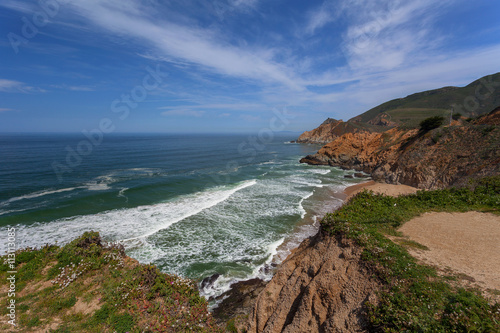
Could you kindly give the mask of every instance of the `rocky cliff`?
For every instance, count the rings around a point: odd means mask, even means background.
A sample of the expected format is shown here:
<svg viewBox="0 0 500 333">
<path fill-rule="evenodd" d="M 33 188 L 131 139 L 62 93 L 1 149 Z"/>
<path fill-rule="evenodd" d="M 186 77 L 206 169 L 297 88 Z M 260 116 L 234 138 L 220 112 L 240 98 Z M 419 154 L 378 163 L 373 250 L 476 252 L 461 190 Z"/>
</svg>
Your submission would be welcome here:
<svg viewBox="0 0 500 333">
<path fill-rule="evenodd" d="M 348 122 L 344 122 L 341 120 L 336 120 L 330 117 L 317 128 L 310 131 L 306 131 L 298 138 L 297 143 L 313 143 L 326 144 L 347 133 L 351 133 L 370 132 L 373 130 L 366 125 L 362 124 L 357 124 Z"/>
<path fill-rule="evenodd" d="M 376 303 L 376 297 L 374 292 L 379 289 L 379 282 L 372 275 L 361 258 L 362 249 L 351 241 L 340 237 L 332 237 L 321 232 L 314 237 L 305 241 L 301 245 L 286 261 L 282 263 L 272 279 L 258 296 L 254 307 L 245 326 L 246 332 L 252 333 L 263 332 L 271 333 L 286 332 L 356 332 L 365 331 L 367 327 L 365 301 Z"/>
<path fill-rule="evenodd" d="M 464 121 L 456 121 L 449 126 L 435 129 L 424 133 L 416 129 L 412 130 L 406 130 L 395 128 L 382 133 L 347 133 L 337 138 L 323 147 L 317 154 L 308 156 L 302 159 L 302 163 L 337 166 L 342 168 L 363 171 L 371 174 L 374 180 L 384 181 L 388 183 L 412 185 L 419 188 L 434 189 L 463 184 L 469 178 L 473 178 L 496 174 L 500 171 L 500 146 L 500 107 L 490 113 L 470 122 Z"/>
</svg>

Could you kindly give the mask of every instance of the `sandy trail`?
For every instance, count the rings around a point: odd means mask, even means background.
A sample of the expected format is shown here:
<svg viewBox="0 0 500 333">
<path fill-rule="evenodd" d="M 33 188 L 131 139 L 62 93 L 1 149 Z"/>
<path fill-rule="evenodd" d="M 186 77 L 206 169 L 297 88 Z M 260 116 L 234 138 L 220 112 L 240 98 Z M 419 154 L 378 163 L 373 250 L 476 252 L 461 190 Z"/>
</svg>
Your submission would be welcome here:
<svg viewBox="0 0 500 333">
<path fill-rule="evenodd" d="M 404 235 L 421 244 L 427 246 L 430 250 L 420 250 L 410 249 L 411 254 L 426 264 L 438 266 L 441 270 L 450 269 L 457 273 L 472 277 L 477 285 L 483 289 L 495 289 L 500 291 L 500 216 L 488 213 L 473 212 L 459 213 L 433 213 L 424 214 L 406 223 L 399 229 Z"/>
</svg>

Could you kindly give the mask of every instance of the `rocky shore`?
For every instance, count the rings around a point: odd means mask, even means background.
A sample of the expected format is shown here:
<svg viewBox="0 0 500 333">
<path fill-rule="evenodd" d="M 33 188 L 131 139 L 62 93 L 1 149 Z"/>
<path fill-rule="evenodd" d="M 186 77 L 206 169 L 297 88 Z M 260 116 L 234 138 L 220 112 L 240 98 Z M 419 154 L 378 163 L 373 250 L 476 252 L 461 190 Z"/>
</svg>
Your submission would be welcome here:
<svg viewBox="0 0 500 333">
<path fill-rule="evenodd" d="M 240 331 L 252 333 L 269 332 L 357 332 L 367 330 L 366 309 L 364 303 L 368 300 L 376 302 L 375 291 L 379 289 L 379 285 L 361 259 L 362 249 L 350 240 L 332 237 L 320 231 L 317 235 L 304 241 L 279 267 L 272 279 L 267 283 L 257 279 L 241 282 L 232 286 L 232 290 L 226 294 L 227 298 L 213 313 L 223 322 L 229 318 L 235 318 L 235 325 Z"/>
<path fill-rule="evenodd" d="M 233 284 L 230 291 L 220 296 L 221 302 L 212 312 L 221 325 L 232 319 L 237 329 L 242 332 L 363 332 L 367 330 L 366 301 L 378 302 L 375 293 L 381 286 L 361 257 L 362 248 L 350 240 L 340 237 L 332 237 L 320 229 L 316 235 L 303 241 L 299 247 L 281 264 L 277 268 L 272 280 L 268 282 L 258 279 L 254 279 Z M 393 196 L 414 193 L 418 190 L 410 186 L 382 184 L 371 181 L 347 187 L 345 192 L 347 199 L 364 189 Z"/>
</svg>

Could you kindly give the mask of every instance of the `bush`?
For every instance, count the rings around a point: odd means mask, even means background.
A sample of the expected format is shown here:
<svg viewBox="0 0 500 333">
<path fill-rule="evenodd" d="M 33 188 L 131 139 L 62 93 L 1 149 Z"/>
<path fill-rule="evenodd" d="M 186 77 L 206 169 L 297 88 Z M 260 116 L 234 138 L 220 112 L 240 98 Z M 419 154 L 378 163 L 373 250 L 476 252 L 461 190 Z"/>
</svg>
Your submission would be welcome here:
<svg viewBox="0 0 500 333">
<path fill-rule="evenodd" d="M 452 118 L 453 120 L 457 120 L 461 118 L 462 116 L 462 114 L 460 113 L 454 113 L 452 116 Z"/>
<path fill-rule="evenodd" d="M 444 117 L 438 116 L 433 116 L 435 117 L 431 117 L 424 120 L 420 123 L 420 131 L 423 132 L 427 132 L 433 129 L 440 127 L 444 122 Z"/>
</svg>

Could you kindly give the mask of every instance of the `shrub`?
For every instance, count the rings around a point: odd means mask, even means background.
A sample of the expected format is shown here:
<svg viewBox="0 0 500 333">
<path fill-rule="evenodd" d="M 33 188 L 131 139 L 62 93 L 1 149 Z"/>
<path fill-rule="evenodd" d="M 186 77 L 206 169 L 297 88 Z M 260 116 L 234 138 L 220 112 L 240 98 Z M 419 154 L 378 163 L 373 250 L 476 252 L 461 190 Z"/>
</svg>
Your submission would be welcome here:
<svg viewBox="0 0 500 333">
<path fill-rule="evenodd" d="M 453 120 L 457 120 L 461 118 L 462 116 L 462 114 L 460 113 L 454 113 L 452 116 L 452 118 Z"/>
<path fill-rule="evenodd" d="M 420 131 L 423 132 L 427 132 L 431 130 L 439 127 L 443 124 L 444 120 L 444 117 L 438 116 L 433 116 L 435 117 L 431 117 L 424 120 L 420 123 Z"/>
</svg>

